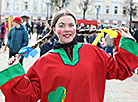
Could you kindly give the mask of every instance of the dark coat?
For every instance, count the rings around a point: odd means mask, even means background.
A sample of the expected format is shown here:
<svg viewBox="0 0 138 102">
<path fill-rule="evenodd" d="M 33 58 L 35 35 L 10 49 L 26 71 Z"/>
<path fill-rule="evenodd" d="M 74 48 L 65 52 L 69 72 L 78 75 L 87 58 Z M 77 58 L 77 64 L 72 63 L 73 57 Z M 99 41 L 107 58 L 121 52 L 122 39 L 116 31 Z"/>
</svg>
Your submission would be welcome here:
<svg viewBox="0 0 138 102">
<path fill-rule="evenodd" d="M 134 33 L 134 37 L 136 40 L 138 44 L 138 28 Z"/>
<path fill-rule="evenodd" d="M 40 47 L 40 56 L 41 56 L 46 53 L 53 48 L 53 44 L 56 43 L 54 42 L 58 40 L 58 37 L 56 35 L 54 36 L 47 42 L 43 43 Z"/>
</svg>

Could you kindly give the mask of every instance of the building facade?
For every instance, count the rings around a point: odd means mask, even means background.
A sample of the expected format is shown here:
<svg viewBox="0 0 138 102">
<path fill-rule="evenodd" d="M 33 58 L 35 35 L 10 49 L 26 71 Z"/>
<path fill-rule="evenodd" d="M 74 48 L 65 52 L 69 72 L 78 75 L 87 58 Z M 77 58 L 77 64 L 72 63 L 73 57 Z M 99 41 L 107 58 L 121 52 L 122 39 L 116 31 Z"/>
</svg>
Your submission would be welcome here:
<svg viewBox="0 0 138 102">
<path fill-rule="evenodd" d="M 77 19 L 82 19 L 84 15 L 84 9 L 88 9 L 86 10 L 85 15 L 85 19 L 92 20 L 97 20 L 98 22 L 98 24 L 106 24 L 124 26 L 129 27 L 129 23 L 130 19 L 129 12 L 127 12 L 127 9 L 129 9 L 129 0 L 64 0 L 65 1 L 63 5 L 63 0 L 23 0 L 0 0 L 0 22 L 1 22 L 5 19 L 3 18 L 7 19 L 9 16 L 16 17 L 14 16 L 19 16 L 21 17 L 26 16 L 30 18 L 30 20 L 39 21 L 43 21 L 48 19 L 52 17 L 59 8 L 60 7 L 58 6 L 63 7 L 70 9 L 76 15 Z M 138 17 L 138 10 L 136 10 L 135 14 L 132 18 L 133 23 L 136 23 L 137 25 Z M 87 8 L 85 6 L 84 2 L 88 2 L 87 4 Z M 136 3 L 135 4 L 138 8 L 138 3 Z M 125 2 L 127 1 L 127 3 Z"/>
<path fill-rule="evenodd" d="M 90 20 L 97 20 L 99 24 L 103 24 L 114 25 L 124 26 L 129 27 L 130 15 L 128 11 L 130 5 L 129 2 L 131 0 L 89 0 L 88 6 L 86 14 L 86 18 Z M 80 1 L 80 0 L 75 1 L 77 0 L 73 1 L 76 3 L 72 4 L 73 10 L 71 11 L 75 11 L 75 13 L 77 17 L 78 18 L 82 18 L 83 5 L 83 1 L 87 1 L 88 0 L 84 0 Z M 136 8 L 135 15 L 132 16 L 132 20 L 133 22 L 132 26 L 136 25 L 138 29 L 138 8 Z M 138 3 L 134 3 L 134 5 L 132 6 L 138 7 Z"/>
</svg>

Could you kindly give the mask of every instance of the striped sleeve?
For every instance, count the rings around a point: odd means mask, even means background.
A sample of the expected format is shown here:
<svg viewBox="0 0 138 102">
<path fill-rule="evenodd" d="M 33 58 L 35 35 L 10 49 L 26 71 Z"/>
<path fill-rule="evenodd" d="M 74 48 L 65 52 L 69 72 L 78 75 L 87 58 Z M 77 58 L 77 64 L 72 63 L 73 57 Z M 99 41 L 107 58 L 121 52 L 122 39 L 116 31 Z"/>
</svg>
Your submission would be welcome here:
<svg viewBox="0 0 138 102">
<path fill-rule="evenodd" d="M 130 39 L 122 37 L 120 41 L 119 47 L 125 50 L 138 57 L 138 43 L 137 43 L 134 41 Z"/>
<path fill-rule="evenodd" d="M 25 74 L 25 72 L 23 68 L 19 62 L 18 64 L 16 64 L 0 72 L 0 87 L 7 82 L 12 79 L 18 76 Z"/>
</svg>

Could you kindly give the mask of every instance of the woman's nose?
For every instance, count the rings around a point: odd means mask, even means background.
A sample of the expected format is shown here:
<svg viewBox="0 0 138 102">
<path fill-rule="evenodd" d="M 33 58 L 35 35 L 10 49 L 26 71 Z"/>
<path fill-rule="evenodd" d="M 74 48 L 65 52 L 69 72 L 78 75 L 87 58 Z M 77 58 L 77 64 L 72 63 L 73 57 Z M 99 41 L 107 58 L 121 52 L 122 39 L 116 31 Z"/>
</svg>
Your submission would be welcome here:
<svg viewBox="0 0 138 102">
<path fill-rule="evenodd" d="M 67 25 L 65 28 L 65 31 L 69 31 L 70 29 Z"/>
</svg>

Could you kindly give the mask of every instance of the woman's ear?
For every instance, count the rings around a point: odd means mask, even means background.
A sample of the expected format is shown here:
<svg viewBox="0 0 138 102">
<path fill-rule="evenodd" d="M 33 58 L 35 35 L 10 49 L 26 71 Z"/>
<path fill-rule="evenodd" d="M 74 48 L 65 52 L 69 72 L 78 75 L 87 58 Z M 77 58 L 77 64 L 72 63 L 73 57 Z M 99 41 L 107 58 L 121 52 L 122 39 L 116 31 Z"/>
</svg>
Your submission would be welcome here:
<svg viewBox="0 0 138 102">
<path fill-rule="evenodd" d="M 55 34 L 56 34 L 56 30 L 54 26 L 52 29 L 54 33 Z"/>
</svg>

